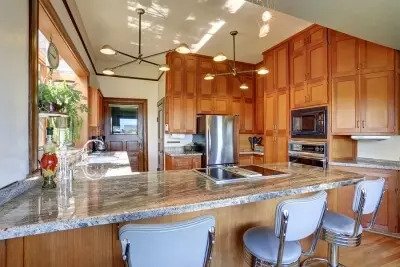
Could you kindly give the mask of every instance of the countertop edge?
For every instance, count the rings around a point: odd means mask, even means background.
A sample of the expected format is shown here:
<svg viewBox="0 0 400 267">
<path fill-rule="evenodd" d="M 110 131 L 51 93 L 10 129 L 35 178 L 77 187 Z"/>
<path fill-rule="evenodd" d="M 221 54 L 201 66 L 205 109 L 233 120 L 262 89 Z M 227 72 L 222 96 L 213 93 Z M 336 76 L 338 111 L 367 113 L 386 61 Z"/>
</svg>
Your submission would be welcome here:
<svg viewBox="0 0 400 267">
<path fill-rule="evenodd" d="M 329 162 L 329 165 L 332 166 L 350 167 L 363 168 L 377 169 L 390 170 L 400 170 L 400 166 L 388 165 L 376 163 L 372 163 L 356 162 L 338 162 L 332 161 L 334 162 Z"/>
<path fill-rule="evenodd" d="M 241 196 L 236 197 L 189 204 L 137 211 L 132 212 L 128 211 L 121 213 L 83 218 L 70 219 L 61 221 L 47 222 L 22 226 L 18 226 L 0 230 L 0 240 L 3 240 L 15 238 L 55 232 L 111 224 L 115 223 L 128 222 L 142 219 L 179 214 L 225 207 L 250 203 L 288 196 L 292 195 L 309 193 L 337 188 L 341 186 L 345 186 L 354 184 L 364 179 L 363 175 L 343 181 L 325 183 L 296 188 L 287 189 L 279 191 L 273 191 L 263 192 L 258 194 Z"/>
</svg>

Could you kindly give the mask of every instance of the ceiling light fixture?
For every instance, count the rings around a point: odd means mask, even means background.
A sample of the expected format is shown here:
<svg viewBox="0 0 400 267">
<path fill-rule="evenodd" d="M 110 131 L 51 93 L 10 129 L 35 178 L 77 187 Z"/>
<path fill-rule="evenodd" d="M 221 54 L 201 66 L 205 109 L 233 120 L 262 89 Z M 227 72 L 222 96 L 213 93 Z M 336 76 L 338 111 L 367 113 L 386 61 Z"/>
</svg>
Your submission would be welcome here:
<svg viewBox="0 0 400 267">
<path fill-rule="evenodd" d="M 216 55 L 213 59 L 214 61 L 219 62 L 225 61 L 227 58 L 221 51 L 220 53 Z"/>
<path fill-rule="evenodd" d="M 100 50 L 100 52 L 106 55 L 115 55 L 116 53 L 116 51 L 109 45 L 103 45 Z"/>
<path fill-rule="evenodd" d="M 114 75 L 115 74 L 113 70 L 109 68 L 104 69 L 102 72 L 104 73 L 102 74 L 109 75 Z"/>
<path fill-rule="evenodd" d="M 214 79 L 214 75 L 213 75 L 209 73 L 207 73 L 204 78 L 204 80 L 213 80 Z"/>
<path fill-rule="evenodd" d="M 257 74 L 261 75 L 265 75 L 269 73 L 269 70 L 264 67 L 261 67 L 261 68 L 257 70 Z"/>
<path fill-rule="evenodd" d="M 159 70 L 165 72 L 170 70 L 170 68 L 167 64 L 163 64 L 159 66 Z"/>
<path fill-rule="evenodd" d="M 181 54 L 189 54 L 191 52 L 187 44 L 183 43 L 182 43 L 174 50 L 177 52 Z"/>
<path fill-rule="evenodd" d="M 263 24 L 265 25 L 261 26 L 259 33 L 259 38 L 263 38 L 263 37 L 267 36 L 270 31 L 270 27 L 269 24 Z"/>
<path fill-rule="evenodd" d="M 218 73 L 214 74 L 208 73 L 204 76 L 204 80 L 210 80 L 214 79 L 215 76 L 226 76 L 231 75 L 238 78 L 240 82 L 240 80 L 237 76 L 240 74 L 253 73 L 255 72 L 261 75 L 264 75 L 270 72 L 267 69 L 263 67 L 257 70 L 242 70 L 238 71 L 236 68 L 236 45 L 235 41 L 236 39 L 236 35 L 239 33 L 236 31 L 231 31 L 230 34 L 232 36 L 233 42 L 233 65 L 229 64 L 230 70 L 229 72 L 223 73 Z M 240 85 L 240 89 L 241 89 L 245 90 L 249 88 L 247 84 L 243 83 Z M 224 55 L 221 53 L 214 57 L 215 62 L 216 60 L 217 62 L 216 58 L 219 59 L 221 58 L 220 55 Z"/>
<path fill-rule="evenodd" d="M 165 64 L 161 65 L 158 63 L 148 60 L 149 58 L 171 52 L 175 50 L 179 53 L 183 54 L 187 54 L 191 52 L 187 44 L 182 43 L 175 49 L 171 49 L 157 53 L 146 56 L 143 56 L 141 48 L 142 44 L 142 16 L 145 12 L 145 9 L 139 8 L 135 10 L 139 16 L 139 21 L 138 29 L 139 34 L 138 43 L 138 54 L 135 56 L 131 55 L 115 49 L 108 45 L 104 45 L 100 50 L 101 53 L 108 55 L 112 55 L 119 54 L 131 58 L 131 60 L 111 68 L 107 68 L 103 70 L 103 74 L 108 75 L 114 75 L 114 70 L 123 66 L 137 62 L 139 64 L 143 62 L 149 64 L 153 65 L 158 67 L 160 71 L 167 71 L 170 69 L 168 65 Z"/>
<path fill-rule="evenodd" d="M 246 83 L 242 83 L 244 84 L 241 84 L 239 88 L 243 90 L 247 90 L 249 88 L 247 84 Z"/>
<path fill-rule="evenodd" d="M 266 22 L 268 21 L 272 18 L 272 14 L 271 12 L 267 10 L 268 11 L 263 12 L 262 17 L 262 21 Z"/>
</svg>

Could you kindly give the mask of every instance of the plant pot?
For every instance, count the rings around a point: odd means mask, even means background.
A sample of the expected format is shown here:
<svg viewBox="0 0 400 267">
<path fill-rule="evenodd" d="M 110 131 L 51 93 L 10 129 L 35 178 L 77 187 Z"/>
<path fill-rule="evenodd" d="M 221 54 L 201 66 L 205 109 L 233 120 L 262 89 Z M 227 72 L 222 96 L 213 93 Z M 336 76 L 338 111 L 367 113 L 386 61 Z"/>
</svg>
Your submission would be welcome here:
<svg viewBox="0 0 400 267">
<path fill-rule="evenodd" d="M 60 111 L 62 108 L 63 107 L 55 103 L 49 103 L 49 112 L 60 112 Z"/>
</svg>

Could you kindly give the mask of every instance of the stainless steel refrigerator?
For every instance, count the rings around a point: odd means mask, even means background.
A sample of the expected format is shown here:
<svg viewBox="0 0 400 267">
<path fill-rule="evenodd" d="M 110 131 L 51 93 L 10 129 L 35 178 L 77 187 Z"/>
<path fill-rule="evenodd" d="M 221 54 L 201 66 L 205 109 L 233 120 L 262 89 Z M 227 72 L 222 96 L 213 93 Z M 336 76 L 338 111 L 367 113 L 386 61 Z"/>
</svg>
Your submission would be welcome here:
<svg viewBox="0 0 400 267">
<path fill-rule="evenodd" d="M 238 116 L 220 115 L 201 115 L 197 117 L 197 134 L 194 138 L 194 140 L 201 145 L 203 153 L 202 163 L 202 167 L 205 167 L 219 165 L 238 165 L 238 136 L 239 132 L 238 123 Z"/>
</svg>

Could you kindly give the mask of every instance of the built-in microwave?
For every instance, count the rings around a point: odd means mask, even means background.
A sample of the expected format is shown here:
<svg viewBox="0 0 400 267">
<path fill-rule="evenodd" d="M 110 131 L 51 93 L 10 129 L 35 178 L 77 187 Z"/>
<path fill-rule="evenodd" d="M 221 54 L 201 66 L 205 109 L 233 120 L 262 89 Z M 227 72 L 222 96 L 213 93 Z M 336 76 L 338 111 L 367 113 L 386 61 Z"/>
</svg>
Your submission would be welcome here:
<svg viewBox="0 0 400 267">
<path fill-rule="evenodd" d="M 293 110 L 291 113 L 291 138 L 320 138 L 322 139 L 327 137 L 327 107 L 316 107 L 318 108 L 313 108 L 297 110 Z"/>
</svg>

